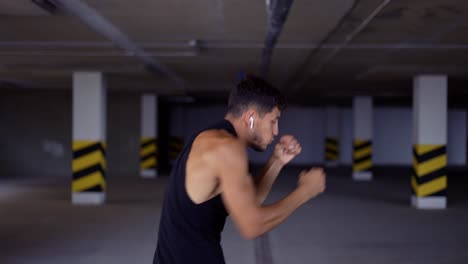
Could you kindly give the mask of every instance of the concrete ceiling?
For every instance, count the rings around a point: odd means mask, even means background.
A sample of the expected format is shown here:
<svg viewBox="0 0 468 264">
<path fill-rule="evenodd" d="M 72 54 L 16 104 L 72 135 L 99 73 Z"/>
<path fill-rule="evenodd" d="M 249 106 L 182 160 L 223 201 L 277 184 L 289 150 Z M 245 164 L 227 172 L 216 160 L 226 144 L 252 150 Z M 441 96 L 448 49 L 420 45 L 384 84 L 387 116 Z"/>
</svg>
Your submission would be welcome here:
<svg viewBox="0 0 468 264">
<path fill-rule="evenodd" d="M 70 89 L 72 72 L 79 70 L 104 71 L 108 77 L 110 91 L 152 91 L 162 94 L 182 94 L 202 98 L 216 98 L 224 95 L 235 82 L 239 72 L 258 73 L 269 23 L 266 1 L 227 0 L 174 0 L 166 1 L 144 0 L 50 0 L 22 1 L 0 0 L 0 85 L 5 89 Z M 468 23 L 468 1 L 460 0 L 359 0 L 296 0 L 292 4 L 290 11 L 273 52 L 267 77 L 292 99 L 302 103 L 348 99 L 354 95 L 370 95 L 387 100 L 394 98 L 411 98 L 412 76 L 419 74 L 447 74 L 449 78 L 449 95 L 461 102 L 468 102 Z M 95 28 L 96 23 L 103 27 Z"/>
</svg>

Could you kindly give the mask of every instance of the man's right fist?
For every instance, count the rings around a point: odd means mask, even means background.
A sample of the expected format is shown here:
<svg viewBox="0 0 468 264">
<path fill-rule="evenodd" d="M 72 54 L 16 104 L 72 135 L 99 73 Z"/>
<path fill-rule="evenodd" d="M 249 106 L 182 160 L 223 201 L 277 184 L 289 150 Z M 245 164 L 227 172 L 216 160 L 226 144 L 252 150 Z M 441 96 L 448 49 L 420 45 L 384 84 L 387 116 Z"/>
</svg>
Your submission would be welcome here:
<svg viewBox="0 0 468 264">
<path fill-rule="evenodd" d="M 322 168 L 311 168 L 309 171 L 305 170 L 300 173 L 298 184 L 298 188 L 301 188 L 305 192 L 309 199 L 314 197 L 321 193 L 325 190 L 326 186 L 326 177 L 325 173 Z"/>
</svg>

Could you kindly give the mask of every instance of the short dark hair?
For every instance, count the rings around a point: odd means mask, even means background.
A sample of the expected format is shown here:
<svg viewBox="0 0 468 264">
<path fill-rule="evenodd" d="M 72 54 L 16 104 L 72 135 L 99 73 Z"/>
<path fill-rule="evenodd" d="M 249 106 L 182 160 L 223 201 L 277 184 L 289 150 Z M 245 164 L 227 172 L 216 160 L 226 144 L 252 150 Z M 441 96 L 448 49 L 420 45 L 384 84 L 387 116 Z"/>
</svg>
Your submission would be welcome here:
<svg viewBox="0 0 468 264">
<path fill-rule="evenodd" d="M 256 107 L 260 115 L 263 115 L 271 111 L 276 107 L 281 111 L 287 107 L 286 100 L 279 90 L 261 78 L 251 75 L 247 75 L 231 90 L 228 103 L 228 108 L 227 112 L 230 113 L 236 117 L 238 117 L 248 108 L 253 106 Z"/>
</svg>

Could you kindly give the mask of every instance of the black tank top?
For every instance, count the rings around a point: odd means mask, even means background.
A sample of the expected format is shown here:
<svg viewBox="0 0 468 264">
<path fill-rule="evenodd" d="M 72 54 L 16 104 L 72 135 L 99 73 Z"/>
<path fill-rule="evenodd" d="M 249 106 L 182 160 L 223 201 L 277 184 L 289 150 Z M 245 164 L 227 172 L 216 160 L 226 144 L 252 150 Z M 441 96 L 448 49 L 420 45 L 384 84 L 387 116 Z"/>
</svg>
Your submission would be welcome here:
<svg viewBox="0 0 468 264">
<path fill-rule="evenodd" d="M 172 170 L 165 192 L 163 205 L 159 228 L 158 241 L 153 263 L 156 264 L 188 264 L 194 263 L 215 264 L 224 263 L 224 257 L 220 242 L 220 236 L 225 224 L 227 213 L 220 195 L 215 196 L 209 200 L 197 205 L 191 200 L 186 191 L 185 184 L 185 180 L 186 174 L 185 169 L 190 150 L 195 139 L 201 132 L 212 129 L 223 129 L 236 136 L 234 128 L 229 121 L 224 120 L 193 135 L 187 143 L 177 159 Z"/>
</svg>

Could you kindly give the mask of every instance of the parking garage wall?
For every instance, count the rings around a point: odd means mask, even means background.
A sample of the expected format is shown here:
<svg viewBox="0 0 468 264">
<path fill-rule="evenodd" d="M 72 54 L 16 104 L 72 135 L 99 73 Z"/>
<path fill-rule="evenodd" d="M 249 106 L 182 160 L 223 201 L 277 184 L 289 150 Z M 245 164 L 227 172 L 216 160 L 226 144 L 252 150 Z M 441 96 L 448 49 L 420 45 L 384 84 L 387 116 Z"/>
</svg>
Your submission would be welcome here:
<svg viewBox="0 0 468 264">
<path fill-rule="evenodd" d="M 373 116 L 374 120 L 373 159 L 375 165 L 400 165 L 404 166 L 412 164 L 412 141 L 411 137 L 412 123 L 412 109 L 408 107 L 375 107 Z M 303 152 L 292 162 L 299 165 L 312 164 L 319 164 L 324 162 L 324 140 L 326 133 L 325 127 L 326 115 L 325 108 L 303 107 L 297 107 L 291 106 L 283 114 L 279 123 L 280 134 L 292 134 L 296 136 L 303 146 Z M 450 109 L 448 113 L 448 134 L 447 149 L 449 165 L 462 165 L 466 164 L 467 130 L 467 117 L 466 110 Z M 352 161 L 352 141 L 353 125 L 351 108 L 340 108 L 340 160 L 341 164 L 350 165 Z M 195 131 L 207 125 L 212 121 L 223 117 L 225 110 L 224 106 L 206 108 L 200 107 L 188 107 L 186 131 Z M 253 163 L 264 163 L 271 153 L 271 147 L 264 153 L 258 153 L 249 149 L 249 157 Z"/>
<path fill-rule="evenodd" d="M 4 177 L 22 175 L 33 177 L 44 175 L 50 175 L 60 177 L 71 177 L 72 108 L 71 91 L 29 91 L 15 90 L 1 93 L 0 99 L 0 176 Z M 110 93 L 108 98 L 107 139 L 107 154 L 108 176 L 113 177 L 124 176 L 139 177 L 140 94 L 130 93 Z M 411 135 L 412 123 L 411 107 L 375 107 L 374 112 L 374 164 L 379 165 L 411 165 Z M 294 160 L 293 164 L 305 165 L 322 163 L 324 158 L 325 116 L 325 108 L 291 106 L 283 115 L 280 121 L 280 134 L 289 133 L 295 135 L 301 142 L 304 152 Z M 179 105 L 172 107 L 170 134 L 186 139 L 195 131 L 223 118 L 225 113 L 225 107 L 221 105 L 202 106 Z M 467 124 L 468 118 L 465 110 L 450 109 L 448 119 L 448 137 L 447 148 L 449 165 L 464 165 L 466 160 Z M 352 113 L 350 108 L 341 108 L 340 113 L 341 120 L 340 153 L 341 164 L 351 165 L 352 141 Z M 250 159 L 254 163 L 264 163 L 271 152 L 271 147 L 264 153 L 259 153 L 249 150 Z"/>
<path fill-rule="evenodd" d="M 72 140 L 72 104 L 71 91 L 30 91 L 17 90 L 13 91 L 2 91 L 0 102 L 0 177 L 24 176 L 31 177 L 40 177 L 44 175 L 71 178 Z M 107 122 L 107 148 L 106 152 L 107 164 L 107 174 L 112 176 L 131 175 L 139 176 L 139 155 L 140 113 L 140 95 L 129 93 L 110 93 L 107 108 L 108 117 Z"/>
</svg>

